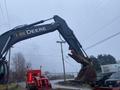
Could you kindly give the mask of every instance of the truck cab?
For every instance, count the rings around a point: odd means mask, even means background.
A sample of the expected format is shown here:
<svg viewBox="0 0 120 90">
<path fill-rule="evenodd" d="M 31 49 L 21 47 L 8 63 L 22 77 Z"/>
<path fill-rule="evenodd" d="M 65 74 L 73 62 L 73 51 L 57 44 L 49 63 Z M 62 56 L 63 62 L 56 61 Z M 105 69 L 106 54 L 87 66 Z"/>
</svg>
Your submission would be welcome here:
<svg viewBox="0 0 120 90">
<path fill-rule="evenodd" d="M 42 74 L 41 70 L 28 70 L 26 76 L 26 88 L 29 90 L 43 90 L 43 88 L 46 90 L 52 89 L 51 88 L 51 84 L 48 79 L 48 78 L 43 75 Z"/>
</svg>

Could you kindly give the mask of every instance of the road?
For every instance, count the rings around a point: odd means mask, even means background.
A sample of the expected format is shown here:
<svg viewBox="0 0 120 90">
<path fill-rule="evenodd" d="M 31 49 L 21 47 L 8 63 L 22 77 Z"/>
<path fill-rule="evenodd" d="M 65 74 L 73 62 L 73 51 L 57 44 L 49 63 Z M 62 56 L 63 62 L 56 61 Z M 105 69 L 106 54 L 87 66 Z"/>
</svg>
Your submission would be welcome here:
<svg viewBox="0 0 120 90">
<path fill-rule="evenodd" d="M 26 83 L 25 82 L 21 82 L 19 83 L 18 83 L 20 87 L 25 88 L 26 88 Z"/>
<path fill-rule="evenodd" d="M 64 90 L 62 89 L 69 90 L 93 90 L 88 87 L 86 86 L 79 87 L 81 88 L 69 86 L 64 86 L 56 84 L 57 82 L 64 81 L 62 80 L 52 80 L 50 81 L 52 85 L 52 89 L 55 90 L 59 89 L 60 90 Z M 20 86 L 24 88 L 25 88 L 26 85 L 25 82 L 22 82 L 18 84 L 20 85 Z"/>
</svg>

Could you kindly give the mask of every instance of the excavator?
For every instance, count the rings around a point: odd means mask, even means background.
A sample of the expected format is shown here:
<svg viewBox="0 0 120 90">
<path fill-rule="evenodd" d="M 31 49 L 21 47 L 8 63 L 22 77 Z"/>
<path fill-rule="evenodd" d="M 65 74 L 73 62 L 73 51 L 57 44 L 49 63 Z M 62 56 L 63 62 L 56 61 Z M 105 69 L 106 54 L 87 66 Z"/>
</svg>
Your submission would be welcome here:
<svg viewBox="0 0 120 90">
<path fill-rule="evenodd" d="M 54 15 L 53 18 L 48 19 L 39 21 L 31 24 L 25 25 L 21 25 L 14 28 L 4 33 L 0 36 L 0 82 L 4 82 L 5 83 L 7 82 L 8 72 L 8 61 L 6 60 L 6 56 L 8 52 L 9 49 L 15 44 L 23 40 L 24 40 L 41 35 L 56 31 L 57 30 L 68 44 L 69 46 L 69 51 L 70 49 L 71 53 L 67 54 L 72 58 L 78 63 L 80 63 L 82 67 L 81 68 L 76 78 L 74 79 L 76 80 L 87 83 L 94 83 L 92 82 L 96 81 L 96 73 L 94 67 L 93 69 L 93 64 L 92 62 L 82 47 L 82 45 L 81 45 L 71 29 L 68 26 L 65 20 L 59 16 L 58 15 Z M 55 20 L 51 23 L 47 24 L 41 24 L 51 19 Z"/>
</svg>

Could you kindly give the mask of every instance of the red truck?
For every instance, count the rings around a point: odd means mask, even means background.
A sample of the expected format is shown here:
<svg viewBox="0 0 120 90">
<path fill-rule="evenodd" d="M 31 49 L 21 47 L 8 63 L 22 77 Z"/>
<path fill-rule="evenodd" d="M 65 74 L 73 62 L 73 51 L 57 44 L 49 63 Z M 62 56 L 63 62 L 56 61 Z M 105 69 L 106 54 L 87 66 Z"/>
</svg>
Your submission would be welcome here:
<svg viewBox="0 0 120 90">
<path fill-rule="evenodd" d="M 28 70 L 26 76 L 26 88 L 29 90 L 50 90 L 52 88 L 51 84 L 48 79 L 48 78 L 43 75 L 42 74 L 41 70 Z"/>
</svg>

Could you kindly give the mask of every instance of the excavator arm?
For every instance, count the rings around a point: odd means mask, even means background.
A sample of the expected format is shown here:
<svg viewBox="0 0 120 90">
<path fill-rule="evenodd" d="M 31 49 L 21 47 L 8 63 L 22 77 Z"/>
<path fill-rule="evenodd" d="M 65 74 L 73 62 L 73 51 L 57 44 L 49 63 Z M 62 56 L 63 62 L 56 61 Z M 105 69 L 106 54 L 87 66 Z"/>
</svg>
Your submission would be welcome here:
<svg viewBox="0 0 120 90">
<path fill-rule="evenodd" d="M 40 24 L 47 20 L 43 20 L 29 25 L 25 25 L 21 27 L 18 27 L 14 28 L 11 30 L 7 32 L 6 32 L 0 36 L 0 60 L 3 61 L 5 60 L 5 54 L 12 46 L 12 45 L 16 44 L 16 43 L 21 41 L 27 39 L 38 36 L 44 34 L 52 32 L 58 30 L 58 31 L 62 36 L 68 44 L 69 46 L 70 51 L 71 49 L 71 54 L 68 55 L 70 56 L 79 63 L 80 63 L 84 66 L 86 67 L 87 65 L 91 65 L 91 61 L 89 61 L 88 57 L 84 50 L 83 50 L 81 45 L 75 36 L 73 32 L 68 26 L 64 19 L 63 19 L 60 17 L 56 15 L 53 17 L 54 21 L 54 22 L 49 24 L 39 25 Z"/>
<path fill-rule="evenodd" d="M 79 42 L 76 38 L 74 34 L 73 35 L 73 31 L 69 28 L 64 20 L 58 16 L 54 16 L 53 18 L 55 22 L 50 24 L 40 25 L 27 25 L 22 27 L 18 27 L 17 29 L 17 27 L 5 33 L 0 36 L 0 56 L 2 56 L 11 46 L 20 41 L 34 37 L 44 34 L 55 31 L 56 30 L 60 31 L 59 32 L 67 42 L 71 48 L 72 50 L 72 48 L 82 56 L 84 56 L 83 52 L 82 51 L 82 47 Z"/>
</svg>

